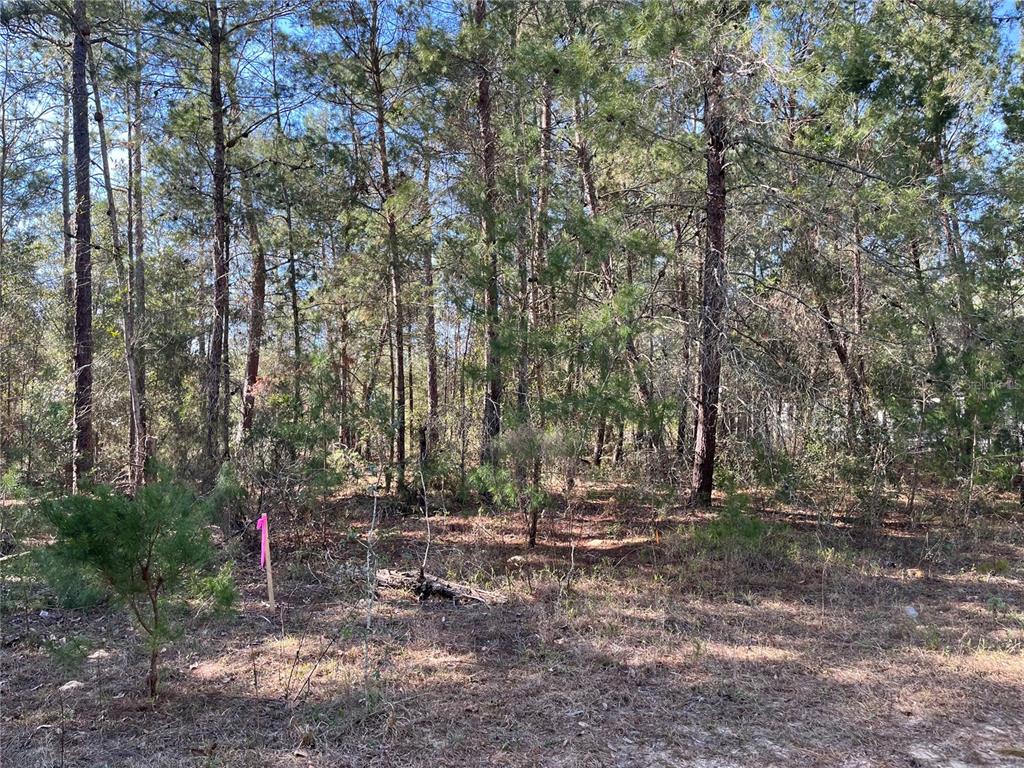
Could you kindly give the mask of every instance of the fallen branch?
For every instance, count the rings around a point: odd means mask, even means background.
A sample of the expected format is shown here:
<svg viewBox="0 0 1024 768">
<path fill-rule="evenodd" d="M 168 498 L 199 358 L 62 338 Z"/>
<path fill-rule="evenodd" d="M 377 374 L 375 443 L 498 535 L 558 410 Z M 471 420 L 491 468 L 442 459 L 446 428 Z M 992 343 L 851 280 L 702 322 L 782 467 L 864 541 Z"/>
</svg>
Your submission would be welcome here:
<svg viewBox="0 0 1024 768">
<path fill-rule="evenodd" d="M 377 588 L 398 589 L 415 593 L 421 601 L 436 597 L 458 603 L 477 602 L 487 605 L 501 604 L 507 601 L 507 597 L 500 593 L 481 589 L 464 584 L 449 581 L 428 573 L 421 569 L 417 571 L 398 571 L 387 569 L 376 570 L 375 581 Z M 359 578 L 364 576 L 360 573 Z"/>
</svg>

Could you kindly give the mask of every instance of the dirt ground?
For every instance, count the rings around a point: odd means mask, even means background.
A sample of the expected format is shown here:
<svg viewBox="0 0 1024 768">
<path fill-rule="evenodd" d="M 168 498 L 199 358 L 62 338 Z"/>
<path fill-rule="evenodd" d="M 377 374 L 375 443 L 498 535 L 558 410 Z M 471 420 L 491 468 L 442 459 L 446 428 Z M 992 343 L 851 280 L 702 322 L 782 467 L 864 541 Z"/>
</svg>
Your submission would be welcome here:
<svg viewBox="0 0 1024 768">
<path fill-rule="evenodd" d="M 993 506 L 966 525 L 912 524 L 894 513 L 867 531 L 837 516 L 826 525 L 808 508 L 757 502 L 754 511 L 771 522 L 770 546 L 741 550 L 717 548 L 703 535 L 713 517 L 597 484 L 542 522 L 538 548 L 524 550 L 521 521 L 469 508 L 423 519 L 382 509 L 373 547 L 381 567 L 416 568 L 425 556 L 433 573 L 501 593 L 505 603 L 456 605 L 384 589 L 371 601 L 355 574 L 363 563 L 372 501 L 358 494 L 337 500 L 311 518 L 272 521 L 278 612 L 268 610 L 253 535 L 232 542 L 241 597 L 234 613 L 220 617 L 192 604 L 181 635 L 164 653 L 160 698 L 152 704 L 144 694 L 145 654 L 124 612 L 108 606 L 76 611 L 60 609 L 43 593 L 5 576 L 0 703 L 0 765 L 9 766 L 545 766 L 1024 766 L 1024 519 L 1010 504 Z"/>
</svg>

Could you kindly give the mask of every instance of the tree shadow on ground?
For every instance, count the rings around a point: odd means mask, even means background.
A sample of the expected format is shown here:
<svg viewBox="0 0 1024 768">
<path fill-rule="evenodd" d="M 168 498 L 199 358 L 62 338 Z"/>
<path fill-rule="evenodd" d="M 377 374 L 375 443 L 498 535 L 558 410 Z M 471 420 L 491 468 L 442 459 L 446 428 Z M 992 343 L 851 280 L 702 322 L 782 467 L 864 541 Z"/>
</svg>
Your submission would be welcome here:
<svg viewBox="0 0 1024 768">
<path fill-rule="evenodd" d="M 1006 762 L 1024 730 L 1019 702 L 1024 682 L 1014 617 L 989 610 L 985 597 L 995 591 L 1016 611 L 1024 602 L 1019 580 L 952 570 L 912 576 L 902 567 L 865 567 L 870 554 L 828 563 L 788 557 L 769 567 L 750 560 L 672 555 L 668 535 L 710 517 L 648 516 L 650 534 L 605 535 L 618 518 L 597 500 L 579 511 L 572 530 L 553 520 L 544 543 L 521 567 L 508 568 L 508 557 L 524 551 L 516 538 L 518 522 L 486 515 L 451 515 L 431 521 L 429 567 L 443 574 L 474 578 L 510 594 L 509 603 L 496 606 L 420 603 L 405 593 L 383 592 L 368 606 L 365 586 L 342 575 L 341 565 L 366 553 L 346 531 L 366 532 L 366 509 L 356 502 L 333 522 L 330 548 L 291 535 L 285 520 L 275 527 L 285 545 L 275 549 L 280 611 L 271 615 L 262 604 L 262 574 L 250 564 L 238 564 L 243 596 L 239 612 L 230 620 L 197 619 L 166 655 L 165 693 L 154 709 L 141 695 L 144 661 L 139 651 L 124 652 L 127 622 L 103 613 L 80 617 L 75 630 L 116 652 L 86 669 L 85 688 L 63 704 L 56 688 L 66 679 L 38 643 L 17 642 L 4 661 L 4 755 L 20 766 L 53 765 L 62 725 L 66 764 L 170 765 L 515 766 L 781 765 L 941 765 Z M 426 525 L 422 519 L 392 517 L 380 527 L 376 553 L 385 567 L 420 563 L 426 547 Z"/>
</svg>

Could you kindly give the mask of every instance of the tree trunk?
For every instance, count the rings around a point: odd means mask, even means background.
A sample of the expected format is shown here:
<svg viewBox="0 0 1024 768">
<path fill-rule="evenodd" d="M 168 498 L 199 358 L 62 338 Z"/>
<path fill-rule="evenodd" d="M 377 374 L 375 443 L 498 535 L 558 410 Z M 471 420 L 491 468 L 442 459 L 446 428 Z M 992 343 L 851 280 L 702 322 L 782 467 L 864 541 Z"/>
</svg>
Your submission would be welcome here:
<svg viewBox="0 0 1024 768">
<path fill-rule="evenodd" d="M 131 150 L 134 171 L 133 184 L 130 193 L 134 202 L 134 253 L 132 259 L 132 274 L 134 278 L 131 292 L 134 299 L 134 329 L 133 348 L 136 356 L 138 407 L 138 420 L 141 427 L 140 438 L 137 444 L 139 451 L 136 462 L 142 469 L 143 480 L 152 472 L 151 459 L 153 452 L 153 444 L 148 428 L 148 413 L 146 391 L 146 345 L 144 336 L 146 320 L 145 222 L 142 186 L 143 103 L 141 94 L 143 69 L 141 38 L 140 31 L 135 29 L 135 70 L 132 86 L 133 116 Z"/>
<path fill-rule="evenodd" d="M 343 302 L 341 308 L 341 365 L 340 378 L 342 423 L 341 438 L 345 447 L 352 448 L 354 441 L 354 434 L 352 422 L 352 411 L 351 360 L 349 346 L 350 338 L 349 307 L 347 302 Z"/>
<path fill-rule="evenodd" d="M 130 437 L 129 444 L 129 487 L 133 490 L 143 481 L 144 447 L 146 443 L 145 426 L 142 417 L 142 402 L 139 386 L 138 368 L 135 351 L 135 322 L 132 292 L 133 277 L 126 267 L 109 160 L 107 135 L 99 90 L 99 75 L 91 45 L 87 52 L 95 109 L 95 117 L 97 125 L 103 178 L 106 195 L 106 207 L 111 233 L 112 255 L 118 280 L 121 297 L 121 318 L 124 352 L 127 371 L 129 394 Z"/>
<path fill-rule="evenodd" d="M 65 308 L 65 329 L 69 347 L 73 349 L 75 336 L 74 303 L 74 268 L 75 252 L 74 219 L 71 203 L 71 164 L 70 159 L 71 145 L 71 117 L 70 84 L 65 74 L 64 85 L 64 103 L 61 142 L 61 187 L 62 195 L 63 253 L 64 261 L 63 265 Z M 71 358 L 72 372 L 74 371 L 74 354 Z M 0 194 L 0 207 L 5 198 Z"/>
<path fill-rule="evenodd" d="M 704 111 L 704 125 L 707 138 L 706 159 L 706 175 L 707 183 L 705 213 L 707 236 L 702 273 L 702 302 L 700 318 L 700 370 L 696 406 L 695 442 L 691 484 L 693 501 L 699 505 L 709 505 L 712 497 L 717 435 L 725 309 L 725 257 L 726 191 L 725 161 L 726 139 L 726 121 L 724 103 L 724 75 L 720 61 L 716 62 L 705 90 Z"/>
<path fill-rule="evenodd" d="M 221 387 L 225 355 L 224 338 L 228 312 L 227 218 L 226 205 L 226 143 L 224 125 L 224 103 L 221 84 L 223 29 L 217 0 L 208 0 L 207 7 L 210 41 L 210 102 L 214 149 L 212 174 L 214 215 L 213 261 L 214 278 L 213 287 L 213 306 L 214 316 L 208 354 L 207 391 L 206 458 L 212 475 L 216 473 L 222 455 L 218 450 L 221 421 Z"/>
<path fill-rule="evenodd" d="M 655 420 L 655 400 L 654 385 L 646 366 L 639 355 L 632 326 L 632 318 L 624 324 L 621 318 L 615 318 L 616 326 L 624 327 L 625 337 L 624 345 L 626 361 L 634 381 L 637 396 L 648 414 L 653 428 Z M 581 131 L 582 107 L 577 100 L 574 115 L 576 129 L 577 157 L 587 204 L 594 219 L 600 214 L 600 202 L 593 169 L 593 156 Z M 601 272 L 603 285 L 610 299 L 614 298 L 617 292 L 612 260 L 612 253 L 608 249 L 601 265 Z M 651 444 L 662 448 L 660 428 L 651 430 Z M 627 273 L 627 282 L 632 282 L 632 276 Z"/>
<path fill-rule="evenodd" d="M 496 245 L 496 213 L 497 191 L 496 160 L 496 138 L 492 123 L 491 84 L 490 60 L 481 50 L 476 61 L 477 83 L 477 109 L 482 150 L 482 169 L 484 188 L 484 201 L 481 222 L 481 232 L 487 261 L 487 277 L 485 293 L 486 339 L 485 376 L 486 380 L 480 460 L 482 464 L 498 465 L 496 445 L 501 426 L 502 377 L 499 344 L 499 290 L 498 257 Z M 482 35 L 486 19 L 486 0 L 475 0 L 474 22 L 478 30 Z"/>
<path fill-rule="evenodd" d="M 62 197 L 63 253 L 64 331 L 70 354 L 68 360 L 73 378 L 77 369 L 76 361 L 75 330 L 75 256 L 76 252 L 74 228 L 74 216 L 71 203 L 71 90 L 70 73 L 65 69 L 63 86 L 64 94 L 61 147 L 61 179 Z M 74 455 L 65 465 L 65 485 L 69 488 L 73 486 L 74 468 Z M 8 397 L 8 423 L 10 423 L 12 398 Z M 0 193 L 0 207 L 7 199 Z M 6 162 L 3 177 L 6 177 Z"/>
<path fill-rule="evenodd" d="M 398 245 L 397 220 L 390 204 L 394 191 L 391 177 L 386 128 L 383 76 L 379 38 L 379 4 L 374 2 L 371 9 L 370 38 L 370 76 L 374 90 L 377 147 L 381 169 L 381 205 L 386 221 L 386 237 L 388 252 L 393 316 L 394 392 L 395 455 L 397 474 L 397 490 L 400 494 L 405 492 L 406 436 L 404 326 L 405 322 L 402 281 L 403 277 Z"/>
<path fill-rule="evenodd" d="M 618 465 L 624 460 L 625 427 L 624 422 L 620 420 L 618 423 L 616 440 L 613 455 L 613 464 Z"/>
<path fill-rule="evenodd" d="M 530 287 L 530 323 L 535 332 L 541 326 L 542 297 L 540 290 L 541 276 L 547 265 L 548 212 L 553 165 L 552 148 L 553 129 L 552 122 L 552 88 L 545 82 L 540 107 L 540 131 L 539 154 L 540 165 L 532 267 L 532 279 Z M 541 355 L 534 355 L 534 375 L 536 386 L 536 405 L 540 431 L 545 428 L 545 414 L 543 404 L 544 382 L 544 365 Z M 533 465 L 533 485 L 539 487 L 542 469 L 542 453 L 538 450 Z"/>
<path fill-rule="evenodd" d="M 265 317 L 266 271 L 266 252 L 259 226 L 259 216 L 255 208 L 250 170 L 243 162 L 237 166 L 242 214 L 250 245 L 252 290 L 250 300 L 249 329 L 242 396 L 242 411 L 239 427 L 240 442 L 246 442 L 251 434 L 255 404 L 255 394 L 259 373 Z M 228 114 L 233 127 L 237 124 L 241 109 L 237 93 L 236 79 L 232 73 L 226 82 Z M 229 381 L 226 374 L 223 381 L 223 390 L 228 393 Z M 228 343 L 227 325 L 225 325 L 224 344 Z M 228 422 L 228 414 L 222 411 L 225 427 Z M 227 435 L 223 442 L 227 446 Z"/>
<path fill-rule="evenodd" d="M 831 346 L 840 364 L 854 400 L 855 407 L 864 428 L 867 428 L 866 388 L 860 372 L 851 357 L 842 335 L 831 314 L 828 305 L 823 299 L 819 299 L 818 309 Z"/>
<path fill-rule="evenodd" d="M 292 341 L 293 369 L 292 367 L 294 410 L 297 421 L 302 414 L 301 387 L 301 363 L 302 347 L 298 284 L 297 256 L 294 237 L 292 197 L 287 183 L 286 174 L 282 174 L 281 188 L 285 209 L 286 238 L 288 255 L 287 268 L 287 283 L 292 324 Z M 277 69 L 276 22 L 271 22 L 271 83 L 275 106 L 275 117 L 276 137 L 279 142 L 285 139 L 281 117 L 280 94 L 276 73 Z"/>
<path fill-rule="evenodd" d="M 680 378 L 678 390 L 679 404 L 676 435 L 676 452 L 678 457 L 683 457 L 687 450 L 687 425 L 689 417 L 688 406 L 690 394 L 690 320 L 689 291 L 686 266 L 683 259 L 684 249 L 684 234 L 682 221 L 676 221 L 674 226 L 675 232 L 675 253 L 677 273 L 676 295 L 677 313 L 680 321 L 681 341 L 681 363 Z"/>
<path fill-rule="evenodd" d="M 426 295 L 424 341 L 426 346 L 427 362 L 427 406 L 426 450 L 428 455 L 438 440 L 439 429 L 437 349 L 435 295 L 433 271 L 433 248 L 430 244 L 424 258 L 424 280 Z M 429 206 L 430 174 L 430 156 L 428 152 L 424 161 L 424 187 Z"/>
<path fill-rule="evenodd" d="M 537 217 L 528 170 L 521 164 L 517 164 L 514 171 L 514 202 L 516 209 L 523 212 L 516 227 L 515 245 L 517 281 L 516 310 L 515 409 L 517 427 L 526 441 L 520 441 L 520 447 L 512 456 L 512 467 L 518 489 L 518 503 L 525 513 L 530 505 L 529 498 L 524 489 L 532 472 L 534 445 L 533 419 L 530 404 L 530 378 L 533 349 L 531 311 L 531 268 L 535 260 L 534 248 L 535 222 Z M 513 142 L 519 147 L 524 141 L 523 131 L 527 121 L 524 105 L 518 90 L 514 90 L 512 96 Z M 516 55 L 521 27 L 518 19 L 511 29 L 511 55 Z M 528 511 L 525 522 L 529 523 Z"/>
<path fill-rule="evenodd" d="M 92 424 L 92 388 L 93 374 L 91 226 L 90 154 L 88 115 L 87 66 L 90 31 L 85 0 L 74 0 L 74 37 L 72 53 L 72 130 L 75 164 L 75 254 L 74 287 L 75 309 L 74 359 L 75 387 L 73 416 L 74 428 L 72 490 L 78 492 L 86 486 L 95 461 L 96 439 Z"/>
<path fill-rule="evenodd" d="M 251 433 L 255 401 L 255 390 L 258 378 L 265 312 L 266 264 L 266 254 L 259 228 L 259 222 L 254 208 L 251 182 L 247 169 L 242 169 L 240 176 L 241 199 L 250 243 L 252 263 L 252 290 L 249 320 L 249 331 L 241 424 L 241 434 L 244 442 Z"/>
<path fill-rule="evenodd" d="M 600 467 L 602 461 L 606 441 L 607 421 L 607 417 L 602 416 L 599 421 L 596 433 L 592 459 L 594 466 Z"/>
<path fill-rule="evenodd" d="M 959 219 L 955 211 L 955 204 L 950 198 L 946 168 L 943 133 L 937 133 L 934 137 L 934 169 L 936 174 L 938 198 L 946 250 L 946 257 L 953 266 L 955 272 L 957 296 L 957 310 L 960 327 L 962 343 L 965 349 L 971 345 L 975 326 L 973 307 L 973 286 L 964 253 Z"/>
<path fill-rule="evenodd" d="M 221 460 L 229 458 L 229 436 L 231 409 L 230 380 L 230 310 L 228 306 L 230 285 L 226 285 L 224 294 L 225 310 L 222 327 L 221 383 L 220 416 L 219 422 L 220 430 L 220 440 L 219 447 Z M 229 225 L 225 232 L 224 251 L 224 259 L 225 275 L 230 271 L 231 230 Z M 231 183 L 230 179 L 231 171 L 230 165 L 226 165 L 225 188 L 230 189 Z M 230 221 L 230 214 L 226 214 L 226 218 Z"/>
</svg>

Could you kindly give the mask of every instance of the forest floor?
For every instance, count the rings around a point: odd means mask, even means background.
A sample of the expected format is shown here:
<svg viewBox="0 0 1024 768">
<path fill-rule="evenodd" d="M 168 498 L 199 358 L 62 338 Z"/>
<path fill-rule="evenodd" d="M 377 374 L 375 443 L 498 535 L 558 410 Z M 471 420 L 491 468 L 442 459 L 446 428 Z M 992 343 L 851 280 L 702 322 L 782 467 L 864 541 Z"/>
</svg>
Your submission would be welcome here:
<svg viewBox="0 0 1024 768">
<path fill-rule="evenodd" d="M 358 494 L 336 499 L 314 515 L 272 518 L 278 612 L 269 612 L 252 536 L 233 542 L 240 599 L 232 614 L 218 617 L 195 606 L 163 658 L 162 693 L 154 705 L 144 696 L 145 655 L 123 611 L 108 607 L 58 609 L 41 587 L 4 575 L 3 661 L 0 670 L 0 764 L 14 766 L 641 766 L 1024 766 L 1024 526 L 1011 500 L 993 501 L 967 524 L 947 525 L 937 518 L 914 524 L 893 513 L 866 530 L 836 514 L 826 525 L 811 507 L 754 501 L 750 510 L 770 524 L 754 544 L 724 544 L 712 513 L 699 513 L 608 485 L 584 485 L 574 503 L 541 521 L 539 546 L 527 551 L 519 518 L 451 508 L 430 518 L 428 571 L 508 596 L 500 605 L 455 604 L 384 590 L 368 604 L 365 585 L 346 573 L 366 562 L 361 540 L 371 517 L 372 500 Z M 381 567 L 417 569 L 427 547 L 427 522 L 382 508 L 375 549 Z"/>
</svg>

